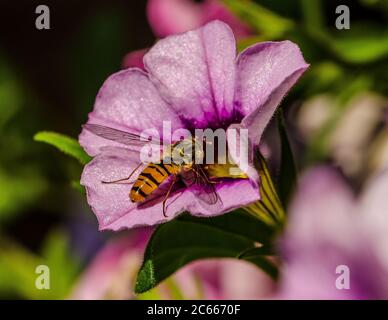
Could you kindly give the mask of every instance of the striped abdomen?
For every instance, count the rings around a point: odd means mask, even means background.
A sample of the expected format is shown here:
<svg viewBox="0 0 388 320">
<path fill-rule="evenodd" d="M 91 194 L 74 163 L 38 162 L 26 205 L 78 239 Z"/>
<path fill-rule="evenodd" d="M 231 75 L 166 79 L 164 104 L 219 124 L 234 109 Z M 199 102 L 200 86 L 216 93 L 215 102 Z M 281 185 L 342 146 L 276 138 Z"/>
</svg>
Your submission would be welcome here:
<svg viewBox="0 0 388 320">
<path fill-rule="evenodd" d="M 137 179 L 134 183 L 132 188 L 130 192 L 130 198 L 132 202 L 141 202 L 145 200 L 147 196 L 148 196 L 158 188 L 162 182 L 163 182 L 170 176 L 174 174 L 178 174 L 180 170 L 180 166 L 173 164 L 167 164 L 161 163 L 159 164 L 149 164 L 139 175 Z"/>
</svg>

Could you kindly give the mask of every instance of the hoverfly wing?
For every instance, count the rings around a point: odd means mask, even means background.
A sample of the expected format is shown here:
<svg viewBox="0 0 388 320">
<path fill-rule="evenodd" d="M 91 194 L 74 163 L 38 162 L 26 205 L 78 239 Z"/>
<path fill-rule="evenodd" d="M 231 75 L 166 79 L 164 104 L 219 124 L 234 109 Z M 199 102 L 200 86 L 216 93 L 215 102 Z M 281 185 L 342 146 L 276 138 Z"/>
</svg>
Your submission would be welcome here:
<svg viewBox="0 0 388 320">
<path fill-rule="evenodd" d="M 147 140 L 142 140 L 140 136 L 136 134 L 130 133 L 116 129 L 115 129 L 101 125 L 95 124 L 84 124 L 83 128 L 98 136 L 103 138 L 109 140 L 130 146 L 142 146 L 150 143 L 158 145 L 161 145 L 161 141 Z"/>
<path fill-rule="evenodd" d="M 199 165 L 195 165 L 192 170 L 190 170 L 182 174 L 182 179 L 185 184 L 195 195 L 198 198 L 207 204 L 211 205 L 215 205 L 216 203 L 220 203 L 221 200 L 218 195 L 215 188 L 214 184 L 210 182 L 208 177 L 205 171 Z"/>
</svg>

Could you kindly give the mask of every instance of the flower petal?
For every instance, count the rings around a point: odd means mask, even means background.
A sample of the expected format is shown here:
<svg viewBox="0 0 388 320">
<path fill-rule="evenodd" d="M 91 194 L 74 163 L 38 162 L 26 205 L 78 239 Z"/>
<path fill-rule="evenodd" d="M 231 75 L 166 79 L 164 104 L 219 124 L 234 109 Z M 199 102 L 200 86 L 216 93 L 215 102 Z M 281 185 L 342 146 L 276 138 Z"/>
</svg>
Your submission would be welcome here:
<svg viewBox="0 0 388 320">
<path fill-rule="evenodd" d="M 193 216 L 207 217 L 220 215 L 251 203 L 259 199 L 258 190 L 252 186 L 248 180 L 237 180 L 232 182 L 223 184 L 217 191 L 218 195 L 221 200 L 221 206 L 217 205 L 208 205 L 201 202 L 191 191 L 187 189 L 174 195 L 169 198 L 167 208 L 167 218 L 164 217 L 162 213 L 163 210 L 161 202 L 147 208 L 137 208 L 127 214 L 125 214 L 113 222 L 101 228 L 116 231 L 125 228 L 131 228 L 141 226 L 148 226 L 163 223 L 171 220 L 183 212 L 190 212 Z M 236 190 L 239 190 L 239 196 L 236 200 Z"/>
<path fill-rule="evenodd" d="M 290 219 L 288 229 L 282 242 L 283 252 L 286 256 L 286 262 L 283 268 L 283 278 L 281 282 L 281 298 L 290 299 L 378 299 L 387 296 L 386 284 L 380 280 L 386 277 L 386 269 L 381 268 L 380 257 L 375 251 L 372 240 L 375 236 L 365 232 L 365 223 L 361 220 L 353 194 L 338 174 L 333 170 L 322 167 L 311 171 L 303 178 L 290 211 Z M 343 273 L 344 268 L 349 268 L 351 283 L 349 290 L 337 290 L 337 284 L 340 278 L 339 274 Z"/>
<path fill-rule="evenodd" d="M 133 294 L 128 288 L 129 283 L 135 282 L 135 277 L 142 259 L 145 246 L 151 234 L 151 229 L 145 229 L 135 233 L 130 236 L 126 235 L 108 242 L 97 254 L 85 271 L 80 277 L 71 295 L 70 299 L 83 300 L 96 300 L 109 298 L 113 299 L 125 299 L 134 298 Z"/>
<path fill-rule="evenodd" d="M 265 42 L 249 47 L 240 54 L 237 60 L 237 69 L 235 103 L 237 110 L 245 117 L 242 122 L 242 126 L 250 130 L 250 137 L 254 143 L 258 143 L 265 128 L 272 117 L 277 107 L 284 96 L 308 67 L 297 45 L 289 41 L 284 41 L 280 42 Z"/>
<path fill-rule="evenodd" d="M 174 278 L 179 284 L 184 295 L 185 299 L 193 299 L 197 298 L 211 300 L 217 299 L 220 300 L 247 300 L 269 298 L 275 288 L 275 282 L 266 274 L 256 266 L 246 261 L 227 258 L 217 259 L 205 259 L 192 262 L 179 270 L 174 274 Z M 198 280 L 200 280 L 202 289 L 202 296 L 198 297 Z"/>
<path fill-rule="evenodd" d="M 206 0 L 203 4 L 202 11 L 202 15 L 203 23 L 212 21 L 216 19 L 224 22 L 228 24 L 231 28 L 236 38 L 241 38 L 246 37 L 252 34 L 252 32 L 249 26 L 241 21 L 240 18 L 235 15 L 221 2 L 223 1 L 215 0 Z"/>
<path fill-rule="evenodd" d="M 281 286 L 279 299 L 340 299 L 342 294 L 342 298 L 352 298 L 353 291 L 345 296 L 335 286 L 336 273 L 335 275 L 336 266 L 349 263 L 348 257 L 343 254 L 342 244 L 346 244 L 354 240 L 349 213 L 354 211 L 353 198 L 349 190 L 337 173 L 330 169 L 321 167 L 308 172 L 302 179 L 290 209 L 290 217 L 287 231 L 282 240 L 282 252 L 286 259 Z"/>
<path fill-rule="evenodd" d="M 88 202 L 98 219 L 101 230 L 117 230 L 128 228 L 153 225 L 168 221 L 185 211 L 198 216 L 212 216 L 221 214 L 251 203 L 259 198 L 258 190 L 247 180 L 235 180 L 217 185 L 217 192 L 221 200 L 221 206 L 203 205 L 190 190 L 185 189 L 170 196 L 167 203 L 167 218 L 163 216 L 162 201 L 146 206 L 138 206 L 130 201 L 129 196 L 131 185 L 125 184 L 105 184 L 100 181 L 112 181 L 128 176 L 138 163 L 138 153 L 122 148 L 105 148 L 102 153 L 94 158 L 84 169 L 80 183 L 85 186 L 87 191 Z M 238 189 L 238 197 L 235 195 Z"/>
<path fill-rule="evenodd" d="M 385 169 L 375 176 L 370 179 L 367 184 L 364 192 L 361 199 L 360 207 L 362 211 L 362 215 L 368 220 L 376 224 L 375 227 L 380 226 L 386 229 L 388 225 L 388 206 L 387 202 L 388 186 L 388 169 Z M 387 241 L 388 239 L 388 233 L 387 235 Z"/>
<path fill-rule="evenodd" d="M 260 199 L 260 194 L 257 186 L 248 179 L 232 179 L 219 183 L 216 187 L 216 191 L 220 200 L 218 205 L 206 205 L 194 197 L 193 202 L 187 206 L 187 211 L 196 216 L 216 216 L 239 208 L 250 204 Z M 187 192 L 192 193 L 188 190 Z"/>
<path fill-rule="evenodd" d="M 388 241 L 388 206 L 387 202 L 388 186 L 388 170 L 386 169 L 377 175 L 372 177 L 367 184 L 360 200 L 360 217 L 366 234 L 369 235 L 369 239 L 373 242 L 375 248 L 378 256 L 388 271 L 388 252 L 386 248 L 386 245 Z"/>
<path fill-rule="evenodd" d="M 107 79 L 101 88 L 98 94 L 95 102 L 94 109 L 89 115 L 88 123 L 99 124 L 117 129 L 139 134 L 146 129 L 154 128 L 160 133 L 162 132 L 163 120 L 170 120 L 172 125 L 173 130 L 183 127 L 183 124 L 166 103 L 160 96 L 157 90 L 145 73 L 138 69 L 127 69 L 114 74 Z M 100 148 L 106 146 L 122 146 L 117 143 L 98 137 L 84 129 L 79 138 L 80 143 L 90 155 L 94 156 L 100 152 Z"/>
<path fill-rule="evenodd" d="M 347 229 L 348 224 L 351 220 L 350 212 L 354 211 L 354 197 L 350 190 L 346 185 L 341 177 L 332 169 L 324 167 L 317 167 L 306 173 L 300 182 L 298 189 L 290 208 L 290 217 L 287 235 L 288 240 L 298 246 L 305 246 L 309 243 L 315 245 L 314 239 L 331 239 L 336 238 L 341 242 L 345 241 L 351 228 Z"/>
<path fill-rule="evenodd" d="M 144 64 L 150 75 L 150 79 L 154 82 L 162 96 L 170 103 L 177 114 L 186 122 L 197 128 L 207 128 L 212 124 L 216 127 L 222 127 L 222 121 L 229 118 L 233 108 L 233 101 L 235 78 L 235 58 L 236 52 L 234 36 L 230 28 L 225 24 L 219 21 L 214 21 L 198 29 L 184 34 L 171 36 L 158 42 L 144 57 Z"/>
<path fill-rule="evenodd" d="M 132 51 L 126 54 L 123 60 L 122 64 L 123 68 L 133 68 L 135 67 L 144 70 L 143 58 L 145 53 L 149 50 L 147 49 L 140 49 L 138 50 Z"/>
</svg>

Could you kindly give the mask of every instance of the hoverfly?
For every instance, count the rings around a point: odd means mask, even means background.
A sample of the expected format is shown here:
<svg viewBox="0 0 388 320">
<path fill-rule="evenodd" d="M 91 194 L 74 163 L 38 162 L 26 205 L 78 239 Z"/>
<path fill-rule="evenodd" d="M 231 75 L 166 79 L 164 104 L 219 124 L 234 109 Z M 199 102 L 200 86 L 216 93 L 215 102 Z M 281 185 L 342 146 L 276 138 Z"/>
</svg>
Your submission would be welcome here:
<svg viewBox="0 0 388 320">
<path fill-rule="evenodd" d="M 205 156 L 200 148 L 195 148 L 198 143 L 195 138 L 179 140 L 168 147 L 171 151 L 161 155 L 159 163 L 151 163 L 147 164 L 137 177 L 135 181 L 129 183 L 132 187 L 129 193 L 130 200 L 134 203 L 143 203 L 149 198 L 151 194 L 158 190 L 162 183 L 172 176 L 172 180 L 167 191 L 164 195 L 163 206 L 163 214 L 166 218 L 166 203 L 169 196 L 179 178 L 183 181 L 186 186 L 190 187 L 193 192 L 199 199 L 207 204 L 213 205 L 220 201 L 214 185 L 217 182 L 211 181 L 204 166 L 195 163 L 194 159 Z M 100 137 L 129 146 L 142 146 L 156 141 L 142 141 L 139 135 L 96 124 L 87 124 L 82 127 Z M 102 181 L 102 183 L 110 184 L 119 183 L 130 180 L 130 179 L 143 163 L 141 161 L 128 177 L 113 181 Z M 177 156 L 185 161 L 176 161 Z M 159 141 L 157 145 L 161 146 L 163 142 Z"/>
</svg>

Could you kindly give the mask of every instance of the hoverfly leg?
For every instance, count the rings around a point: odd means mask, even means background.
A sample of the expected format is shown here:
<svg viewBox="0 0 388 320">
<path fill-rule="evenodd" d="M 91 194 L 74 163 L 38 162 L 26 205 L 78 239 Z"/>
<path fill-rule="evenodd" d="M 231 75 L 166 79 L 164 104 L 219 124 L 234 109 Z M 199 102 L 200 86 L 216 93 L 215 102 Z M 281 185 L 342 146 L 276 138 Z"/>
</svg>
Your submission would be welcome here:
<svg viewBox="0 0 388 320">
<path fill-rule="evenodd" d="M 127 177 L 122 179 L 111 181 L 101 181 L 101 183 L 106 184 L 133 184 L 134 182 L 121 183 L 123 181 L 129 180 L 130 178 L 131 177 Z"/>
<path fill-rule="evenodd" d="M 169 196 L 175 183 L 177 179 L 177 177 L 175 174 L 173 180 L 171 183 L 167 192 L 163 201 L 163 213 L 164 217 L 166 217 L 167 219 L 166 210 L 167 212 L 166 207 L 166 203 Z"/>
<path fill-rule="evenodd" d="M 124 181 L 129 180 L 132 176 L 139 168 L 143 163 L 141 161 L 131 173 L 128 177 L 112 181 L 100 181 L 104 184 L 120 184 L 120 182 Z M 133 182 L 129 182 L 128 184 L 133 184 Z"/>
<path fill-rule="evenodd" d="M 202 168 L 199 168 L 200 171 L 204 173 L 205 174 L 200 175 L 205 179 L 206 183 L 213 184 L 218 184 L 221 182 L 219 181 L 210 180 L 210 179 L 207 174 L 206 174 Z M 199 175 L 200 173 L 196 170 L 193 168 L 193 171 L 197 174 Z"/>
</svg>

